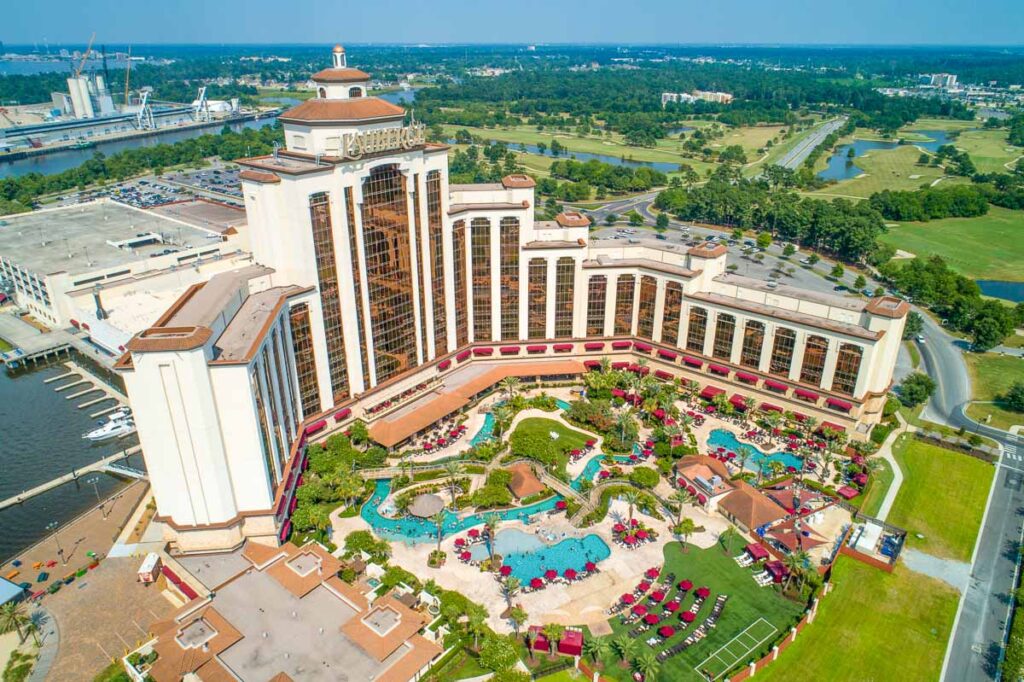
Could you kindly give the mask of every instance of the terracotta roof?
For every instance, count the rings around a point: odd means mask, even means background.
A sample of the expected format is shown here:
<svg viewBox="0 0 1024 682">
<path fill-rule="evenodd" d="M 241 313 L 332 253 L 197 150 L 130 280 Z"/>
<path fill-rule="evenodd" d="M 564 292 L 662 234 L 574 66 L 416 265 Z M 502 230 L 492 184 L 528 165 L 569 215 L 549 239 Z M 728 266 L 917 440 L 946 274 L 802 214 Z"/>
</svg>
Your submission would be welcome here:
<svg viewBox="0 0 1024 682">
<path fill-rule="evenodd" d="M 799 548 L 806 550 L 825 544 L 826 540 L 823 536 L 805 522 L 801 522 L 801 529 L 799 534 L 795 527 L 795 520 L 788 520 L 772 528 L 766 533 L 766 537 L 773 539 L 792 553 Z"/>
<path fill-rule="evenodd" d="M 714 495 L 719 495 L 735 487 L 730 481 L 731 476 L 723 463 L 716 459 L 705 455 L 686 456 L 675 465 L 678 475 L 685 478 L 692 483 L 698 476 L 709 482 L 712 476 L 717 475 L 722 481 L 713 492 Z"/>
<path fill-rule="evenodd" d="M 512 475 L 508 488 L 517 499 L 521 499 L 542 492 L 545 488 L 544 484 L 539 480 L 528 463 L 520 462 L 508 468 L 508 470 Z"/>
<path fill-rule="evenodd" d="M 554 219 L 561 227 L 588 227 L 591 223 L 590 219 L 581 213 L 576 211 L 568 211 L 557 214 Z"/>
<path fill-rule="evenodd" d="M 246 180 L 264 184 L 275 184 L 281 182 L 281 177 L 273 173 L 247 169 L 239 172 L 239 178 L 242 180 Z"/>
<path fill-rule="evenodd" d="M 536 186 L 536 182 L 530 177 L 524 174 L 511 174 L 502 178 L 501 184 L 507 189 L 532 188 Z"/>
<path fill-rule="evenodd" d="M 154 647 L 159 656 L 150 671 L 151 676 L 160 682 L 180 680 L 183 676 L 200 669 L 222 652 L 242 639 L 241 633 L 213 608 L 208 606 L 198 610 L 181 619 L 158 622 L 151 629 L 158 639 Z M 206 646 L 198 646 L 186 649 L 179 644 L 176 638 L 191 625 L 201 620 L 216 633 L 206 642 Z M 206 672 L 216 675 L 215 668 L 210 668 Z M 223 678 L 212 677 L 217 682 Z"/>
<path fill-rule="evenodd" d="M 249 561 L 258 568 L 260 568 L 267 564 L 272 560 L 280 556 L 287 551 L 281 547 L 273 547 L 250 540 L 245 543 L 242 553 L 243 557 Z"/>
<path fill-rule="evenodd" d="M 287 557 L 277 561 L 264 571 L 273 578 L 283 587 L 294 595 L 301 598 L 320 585 L 327 578 L 337 574 L 341 567 L 341 562 L 313 542 L 300 548 L 290 544 L 283 545 Z M 303 575 L 299 569 L 313 567 Z"/>
<path fill-rule="evenodd" d="M 886 296 L 871 298 L 865 309 L 866 311 L 877 316 L 897 319 L 906 316 L 910 309 L 909 303 L 896 297 Z"/>
<path fill-rule="evenodd" d="M 368 612 L 352 618 L 341 626 L 341 632 L 367 653 L 380 661 L 384 661 L 405 642 L 412 637 L 430 621 L 426 615 L 410 609 L 389 595 L 377 600 Z M 388 616 L 398 621 L 382 635 L 368 624 L 377 614 Z"/>
<path fill-rule="evenodd" d="M 361 70 L 353 68 L 327 68 L 316 73 L 312 76 L 312 80 L 316 82 L 331 83 L 343 83 L 369 81 L 370 75 Z"/>
<path fill-rule="evenodd" d="M 733 518 L 750 530 L 775 521 L 785 518 L 786 514 L 785 510 L 755 488 L 742 481 L 737 481 L 737 489 L 727 495 L 718 502 L 719 509 L 726 512 Z"/>
<path fill-rule="evenodd" d="M 127 351 L 134 352 L 186 351 L 200 348 L 211 338 L 212 332 L 209 328 L 194 326 L 190 327 L 163 327 L 147 329 L 133 337 L 126 345 Z"/>
<path fill-rule="evenodd" d="M 413 678 L 415 674 L 435 658 L 443 654 L 443 649 L 436 644 L 417 634 L 412 636 L 406 643 L 411 648 L 390 667 L 376 678 L 376 682 L 407 682 Z"/>
<path fill-rule="evenodd" d="M 406 111 L 402 108 L 376 97 L 367 97 L 341 100 L 309 99 L 279 115 L 281 121 L 311 122 L 346 122 L 397 119 L 404 117 Z"/>
<path fill-rule="evenodd" d="M 365 612 L 369 607 L 369 603 L 365 595 L 355 587 L 335 576 L 332 576 L 324 581 L 325 586 L 336 593 L 342 600 L 347 602 L 359 612 Z"/>
<path fill-rule="evenodd" d="M 723 244 L 719 244 L 716 246 L 709 248 L 702 246 L 696 246 L 689 249 L 687 254 L 700 258 L 716 258 L 726 254 L 727 252 L 727 247 Z"/>
</svg>

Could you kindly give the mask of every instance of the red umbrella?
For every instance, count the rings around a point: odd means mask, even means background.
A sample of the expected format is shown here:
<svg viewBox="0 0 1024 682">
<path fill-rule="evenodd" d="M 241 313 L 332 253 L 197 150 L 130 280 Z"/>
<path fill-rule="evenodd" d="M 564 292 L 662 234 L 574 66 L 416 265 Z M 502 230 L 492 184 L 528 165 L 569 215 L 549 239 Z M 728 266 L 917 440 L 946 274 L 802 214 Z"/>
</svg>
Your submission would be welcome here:
<svg viewBox="0 0 1024 682">
<path fill-rule="evenodd" d="M 624 525 L 620 523 L 616 523 L 613 527 L 613 532 L 620 533 L 625 531 L 626 529 Z"/>
<path fill-rule="evenodd" d="M 623 542 L 628 545 L 632 545 L 636 543 L 637 541 L 635 536 L 631 535 L 628 535 L 623 538 Z"/>
<path fill-rule="evenodd" d="M 588 572 L 592 572 L 596 570 L 597 568 L 596 564 L 592 562 L 587 562 L 585 565 L 585 570 Z"/>
<path fill-rule="evenodd" d="M 465 561 L 469 561 L 470 560 L 472 556 L 470 552 L 466 551 L 465 551 L 460 554 L 460 556 L 461 560 Z"/>
<path fill-rule="evenodd" d="M 666 610 L 670 612 L 676 612 L 680 607 L 680 603 L 675 601 L 671 601 L 673 602 L 668 602 L 665 606 Z"/>
<path fill-rule="evenodd" d="M 542 588 L 544 584 L 542 579 L 536 577 L 530 580 L 530 587 L 533 589 L 538 589 Z"/>
<path fill-rule="evenodd" d="M 588 439 L 586 442 L 586 446 L 591 447 L 592 447 L 597 444 L 595 439 Z"/>
<path fill-rule="evenodd" d="M 638 460 L 638 456 L 634 454 L 630 454 L 632 455 L 629 455 L 629 459 L 634 462 Z"/>
<path fill-rule="evenodd" d="M 695 614 L 689 611 L 685 611 L 680 614 L 680 618 L 683 622 L 688 623 L 692 623 L 695 619 Z"/>
<path fill-rule="evenodd" d="M 636 534 L 637 538 L 643 540 L 648 538 L 648 534 L 647 531 L 643 530 L 639 530 Z"/>
<path fill-rule="evenodd" d="M 644 622 L 649 625 L 653 625 L 659 623 L 660 619 L 657 614 L 649 613 L 644 617 Z"/>
<path fill-rule="evenodd" d="M 601 470 L 599 473 L 599 477 L 602 478 L 607 478 L 611 475 L 609 471 L 605 470 Z"/>
<path fill-rule="evenodd" d="M 466 544 L 466 540 L 465 539 L 460 537 L 461 538 L 456 538 L 454 543 L 456 547 L 461 547 L 465 545 Z"/>
<path fill-rule="evenodd" d="M 620 598 L 621 602 L 625 604 L 632 604 L 635 602 L 635 598 L 632 594 L 623 594 Z M 536 578 L 533 580 L 540 582 L 540 578 Z"/>
<path fill-rule="evenodd" d="M 710 595 L 710 591 L 708 587 L 702 586 L 696 590 L 696 594 L 698 598 L 706 599 Z"/>
<path fill-rule="evenodd" d="M 544 578 L 548 581 L 552 581 L 558 577 L 558 572 L 552 569 L 548 569 L 545 573 Z"/>
<path fill-rule="evenodd" d="M 499 570 L 501 576 L 506 577 L 510 576 L 512 572 L 512 567 L 508 565 L 502 565 Z"/>
<path fill-rule="evenodd" d="M 556 509 L 561 510 L 563 510 L 567 508 L 567 502 L 564 500 L 558 500 L 555 505 Z"/>
<path fill-rule="evenodd" d="M 630 520 L 630 524 L 633 528 L 639 526 L 639 520 L 635 518 L 634 518 Z"/>
<path fill-rule="evenodd" d="M 685 479 L 681 478 L 680 478 L 676 480 L 677 487 L 681 488 L 685 487 L 686 483 Z"/>
<path fill-rule="evenodd" d="M 568 580 L 575 580 L 577 577 L 577 571 L 571 568 L 567 568 L 563 573 L 564 577 Z"/>
<path fill-rule="evenodd" d="M 639 604 L 632 607 L 631 611 L 634 615 L 638 616 L 642 616 L 646 614 L 648 610 L 646 606 L 642 604 Z"/>
<path fill-rule="evenodd" d="M 666 625 L 659 628 L 658 633 L 662 638 L 668 638 L 675 634 L 675 629 L 671 626 Z"/>
<path fill-rule="evenodd" d="M 717 447 L 717 451 L 718 453 L 722 453 L 726 452 L 726 448 L 724 447 Z"/>
<path fill-rule="evenodd" d="M 474 538 L 475 538 L 479 537 L 480 533 L 479 529 L 473 528 L 468 531 L 468 533 L 469 537 Z"/>
<path fill-rule="evenodd" d="M 637 585 L 637 589 L 642 592 L 644 592 L 651 588 L 651 584 L 646 581 L 642 581 Z"/>
<path fill-rule="evenodd" d="M 652 592 L 649 597 L 651 601 L 657 602 L 661 602 L 665 598 L 665 594 L 661 590 L 657 590 Z"/>
<path fill-rule="evenodd" d="M 687 579 L 683 579 L 678 585 L 679 589 L 685 592 L 691 590 L 693 586 L 692 582 Z"/>
</svg>

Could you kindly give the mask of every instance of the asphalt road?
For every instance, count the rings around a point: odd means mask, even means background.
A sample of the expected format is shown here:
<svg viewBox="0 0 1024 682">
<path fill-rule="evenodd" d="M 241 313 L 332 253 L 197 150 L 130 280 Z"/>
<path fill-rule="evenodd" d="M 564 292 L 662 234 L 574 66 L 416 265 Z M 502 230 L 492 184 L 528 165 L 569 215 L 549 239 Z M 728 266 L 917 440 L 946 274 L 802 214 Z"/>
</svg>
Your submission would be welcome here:
<svg viewBox="0 0 1024 682">
<path fill-rule="evenodd" d="M 846 124 L 847 117 L 842 117 L 826 123 L 809 135 L 777 161 L 776 165 L 795 170 L 801 166 L 813 150 L 824 141 L 826 137 Z"/>
</svg>

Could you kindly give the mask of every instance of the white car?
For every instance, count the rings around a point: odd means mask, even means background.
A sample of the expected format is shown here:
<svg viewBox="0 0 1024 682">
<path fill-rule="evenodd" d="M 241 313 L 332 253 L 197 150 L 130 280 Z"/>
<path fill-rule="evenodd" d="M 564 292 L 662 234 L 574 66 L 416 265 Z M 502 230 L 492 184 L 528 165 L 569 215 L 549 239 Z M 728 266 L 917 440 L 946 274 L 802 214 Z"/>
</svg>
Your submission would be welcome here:
<svg viewBox="0 0 1024 682">
<path fill-rule="evenodd" d="M 800 263 L 805 265 L 809 265 L 812 263 L 811 262 L 810 258 L 806 258 L 800 259 Z"/>
<path fill-rule="evenodd" d="M 926 340 L 924 336 L 920 334 L 919 333 L 916 337 L 916 341 L 919 343 L 923 344 L 927 341 Z"/>
</svg>

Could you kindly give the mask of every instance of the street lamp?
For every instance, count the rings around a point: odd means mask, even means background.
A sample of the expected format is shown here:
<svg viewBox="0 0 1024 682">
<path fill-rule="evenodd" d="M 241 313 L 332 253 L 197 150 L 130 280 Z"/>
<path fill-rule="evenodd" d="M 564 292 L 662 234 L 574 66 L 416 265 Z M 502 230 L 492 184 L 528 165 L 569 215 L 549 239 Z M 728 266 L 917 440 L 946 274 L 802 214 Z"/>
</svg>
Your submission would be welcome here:
<svg viewBox="0 0 1024 682">
<path fill-rule="evenodd" d="M 59 525 L 58 521 L 53 521 L 46 526 L 46 529 L 53 532 L 53 537 L 57 547 L 57 553 L 61 560 L 63 565 L 67 565 L 67 560 L 64 551 L 59 542 L 59 538 L 56 532 L 55 532 Z"/>
<path fill-rule="evenodd" d="M 99 479 L 98 476 L 94 476 L 84 482 L 92 484 L 101 513 L 104 521 L 107 517 L 107 511 L 104 503 L 101 499 L 98 489 L 98 483 Z"/>
</svg>

